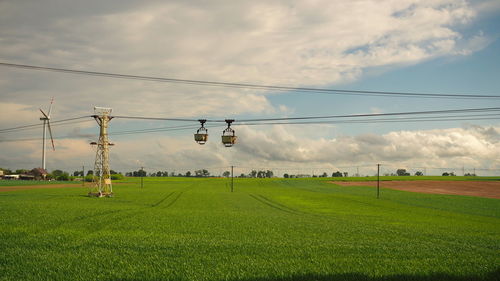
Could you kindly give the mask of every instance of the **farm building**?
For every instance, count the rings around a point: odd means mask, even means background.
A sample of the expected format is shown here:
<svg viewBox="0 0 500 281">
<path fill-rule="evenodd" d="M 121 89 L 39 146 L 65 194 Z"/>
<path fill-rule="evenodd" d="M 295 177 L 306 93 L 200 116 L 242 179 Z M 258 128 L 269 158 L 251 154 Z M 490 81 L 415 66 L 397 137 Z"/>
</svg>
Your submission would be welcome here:
<svg viewBox="0 0 500 281">
<path fill-rule="evenodd" d="M 20 178 L 20 175 L 6 175 L 2 177 L 4 178 L 2 179 L 9 180 L 15 180 Z"/>
<path fill-rule="evenodd" d="M 48 174 L 48 173 L 45 169 L 41 168 L 35 168 L 31 170 L 29 174 L 33 176 L 35 180 L 38 180 L 45 179 Z"/>
</svg>

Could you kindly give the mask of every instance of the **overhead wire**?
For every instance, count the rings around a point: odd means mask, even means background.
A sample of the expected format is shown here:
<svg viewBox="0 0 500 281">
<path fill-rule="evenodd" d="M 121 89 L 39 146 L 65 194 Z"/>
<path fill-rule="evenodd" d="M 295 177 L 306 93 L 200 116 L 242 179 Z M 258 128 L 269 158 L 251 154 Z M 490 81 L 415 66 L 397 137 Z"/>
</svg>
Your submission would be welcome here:
<svg viewBox="0 0 500 281">
<path fill-rule="evenodd" d="M 343 95 L 366 96 L 404 97 L 415 98 L 435 98 L 458 99 L 499 99 L 500 95 L 466 94 L 450 94 L 428 93 L 406 92 L 384 91 L 358 90 L 336 89 L 301 87 L 256 84 L 250 83 L 223 82 L 203 80 L 182 79 L 124 74 L 105 72 L 90 71 L 60 68 L 0 62 L 0 66 L 32 70 L 57 72 L 81 75 L 106 77 L 113 78 L 137 80 L 194 85 L 217 87 L 236 88 L 260 90 L 273 91 L 279 91 L 309 93 L 318 94 Z"/>
<path fill-rule="evenodd" d="M 232 126 L 245 125 L 282 125 L 305 124 L 330 124 L 353 123 L 382 123 L 405 122 L 424 122 L 447 121 L 497 120 L 499 115 L 500 107 L 490 107 L 488 108 L 476 108 L 426 111 L 401 112 L 339 115 L 274 118 L 247 119 L 235 120 Z M 150 133 L 192 129 L 196 129 L 199 125 L 185 125 L 120 131 L 110 132 L 110 135 L 120 135 Z M 198 122 L 199 119 L 165 118 L 159 117 L 119 116 L 111 116 L 115 118 L 166 121 Z M 92 116 L 82 116 L 52 121 L 53 126 L 73 124 L 86 122 L 91 120 L 79 120 L 85 118 L 94 117 Z M 33 129 L 44 125 L 40 124 L 34 124 L 32 125 L 19 126 L 11 128 L 0 129 L 0 133 L 7 133 Z M 34 140 L 34 139 L 5 139 L 0 142 Z M 225 122 L 225 120 L 207 120 L 207 122 Z M 207 126 L 208 128 L 223 127 L 219 125 Z M 374 117 L 392 117 L 390 118 L 372 118 Z M 325 120 L 327 119 L 342 119 L 340 120 Z M 306 121 L 308 120 L 317 120 L 315 121 Z"/>
<path fill-rule="evenodd" d="M 244 119 L 236 120 L 239 122 L 259 122 L 272 121 L 295 120 L 323 119 L 342 118 L 356 118 L 365 117 L 388 116 L 393 116 L 414 115 L 437 114 L 460 113 L 475 112 L 479 112 L 500 111 L 500 107 L 493 107 L 489 108 L 478 108 L 460 109 L 444 110 L 422 111 L 404 112 L 382 113 L 359 114 L 341 115 L 314 116 L 298 117 L 272 118 L 248 119 Z"/>
<path fill-rule="evenodd" d="M 44 125 L 42 124 L 44 123 L 40 123 L 36 124 L 26 125 L 14 127 L 10 128 L 0 129 L 0 133 L 10 132 L 15 131 L 21 131 L 23 130 L 36 128 Z M 90 117 L 91 116 L 79 116 L 81 117 L 76 117 L 59 120 L 53 121 L 51 122 L 49 121 L 52 126 L 56 126 L 53 124 L 59 125 L 59 123 L 63 123 L 65 122 L 77 120 Z M 86 120 L 82 122 L 86 122 L 89 120 Z"/>
</svg>

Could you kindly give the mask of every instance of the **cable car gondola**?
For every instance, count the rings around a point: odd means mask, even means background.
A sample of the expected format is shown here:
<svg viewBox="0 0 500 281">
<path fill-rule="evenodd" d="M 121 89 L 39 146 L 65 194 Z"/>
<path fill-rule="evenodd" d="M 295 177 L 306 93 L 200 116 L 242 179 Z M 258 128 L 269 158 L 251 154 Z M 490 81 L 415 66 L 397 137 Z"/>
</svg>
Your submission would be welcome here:
<svg viewBox="0 0 500 281">
<path fill-rule="evenodd" d="M 234 122 L 234 120 L 230 119 L 226 119 L 225 122 L 227 123 L 228 127 L 223 131 L 222 138 L 222 143 L 223 143 L 225 147 L 229 147 L 233 146 L 236 142 L 237 136 L 235 136 L 235 131 L 230 127 L 232 122 Z"/>
<path fill-rule="evenodd" d="M 207 142 L 208 138 L 208 130 L 204 127 L 204 123 L 207 121 L 204 119 L 200 119 L 199 122 L 201 123 L 201 127 L 197 130 L 196 134 L 194 134 L 194 138 L 197 143 L 201 145 L 205 144 Z"/>
</svg>

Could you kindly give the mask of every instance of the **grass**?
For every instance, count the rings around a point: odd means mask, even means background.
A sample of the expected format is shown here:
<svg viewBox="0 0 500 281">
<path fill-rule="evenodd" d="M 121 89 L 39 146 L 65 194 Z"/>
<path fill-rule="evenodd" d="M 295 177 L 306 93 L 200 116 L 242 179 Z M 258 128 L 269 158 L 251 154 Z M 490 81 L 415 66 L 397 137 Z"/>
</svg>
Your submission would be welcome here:
<svg viewBox="0 0 500 281">
<path fill-rule="evenodd" d="M 47 181 L 27 180 L 0 180 L 0 186 L 15 186 L 36 185 L 42 185 L 61 184 L 81 184 L 81 182 L 75 181 Z"/>
<path fill-rule="evenodd" d="M 145 188 L 139 188 L 141 179 L 128 179 L 122 184 L 114 185 L 115 198 L 90 198 L 85 196 L 87 190 L 81 187 L 58 189 L 36 189 L 0 193 L 0 280 L 291 280 L 498 280 L 500 261 L 500 200 L 460 196 L 423 194 L 384 189 L 380 200 L 374 199 L 374 189 L 367 187 L 342 187 L 317 179 L 235 179 L 235 192 L 230 193 L 227 179 L 145 178 Z"/>
</svg>

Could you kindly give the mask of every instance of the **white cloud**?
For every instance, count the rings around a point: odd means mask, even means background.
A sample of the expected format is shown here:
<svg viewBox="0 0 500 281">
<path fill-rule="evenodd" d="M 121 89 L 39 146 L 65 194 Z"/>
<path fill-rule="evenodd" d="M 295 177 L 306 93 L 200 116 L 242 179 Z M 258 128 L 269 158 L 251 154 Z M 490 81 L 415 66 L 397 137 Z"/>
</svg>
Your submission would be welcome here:
<svg viewBox="0 0 500 281">
<path fill-rule="evenodd" d="M 417 63 L 442 56 L 472 54 L 491 42 L 487 35 L 478 32 L 470 38 L 460 32 L 460 27 L 473 21 L 486 8 L 463 0 L 337 1 L 326 0 L 310 1 L 222 1 L 208 4 L 204 1 L 70 1 L 55 1 L 42 2 L 38 1 L 0 1 L 0 57 L 2 61 L 118 73 L 206 80 L 304 86 L 322 86 L 359 79 L 368 69 L 394 67 Z M 39 122 L 37 108 L 48 103 L 50 97 L 55 96 L 53 119 L 91 114 L 92 106 L 111 106 L 117 115 L 165 116 L 174 117 L 229 117 L 241 114 L 291 114 L 296 109 L 272 104 L 265 92 L 228 88 L 213 88 L 78 76 L 1 68 L 0 72 L 2 91 L 0 95 L 0 127 L 12 127 L 21 124 Z M 299 129 L 274 128 L 271 134 L 242 127 L 240 145 L 232 150 L 243 153 L 245 161 L 270 163 L 290 161 L 328 163 L 333 159 L 345 162 L 374 161 L 382 157 L 382 152 L 394 159 L 420 159 L 421 154 L 404 141 L 418 136 L 408 132 L 391 135 L 328 139 L 314 130 L 306 131 L 320 140 L 294 135 Z M 117 146 L 115 156 L 119 163 L 145 163 L 144 155 L 159 165 L 186 163 L 225 165 L 239 159 L 230 152 L 214 145 L 211 153 L 197 146 L 181 149 L 184 142 L 172 137 L 155 143 L 146 140 L 138 149 L 136 140 Z M 459 133 L 471 136 L 455 139 L 446 132 L 444 139 L 425 131 L 430 147 L 421 148 L 424 153 L 446 157 L 469 157 L 463 151 L 473 149 L 485 159 L 489 159 L 486 152 L 491 148 L 469 128 Z M 39 144 L 9 144 L 10 152 L 1 159 L 6 164 L 37 163 Z M 86 144 L 60 140 L 61 148 L 49 160 L 51 164 L 66 163 L 63 156 L 80 156 L 88 148 Z M 146 143 L 157 149 L 166 148 L 162 153 L 147 152 Z M 456 148 L 444 149 L 448 142 L 457 144 Z M 68 160 L 68 166 L 80 165 L 77 160 Z M 70 134 L 79 135 L 80 124 Z M 376 152 L 364 153 L 375 146 Z M 374 107 L 373 112 L 384 111 Z"/>
<path fill-rule="evenodd" d="M 439 56 L 454 54 L 469 54 L 485 47 L 489 41 L 483 33 L 467 39 L 456 28 L 472 20 L 477 13 L 466 1 L 446 0 L 424 1 L 411 0 L 399 1 L 322 1 L 244 1 L 221 3 L 210 5 L 199 1 L 177 2 L 150 1 L 142 5 L 124 4 L 112 9 L 112 5 L 90 2 L 93 12 L 87 7 L 74 8 L 72 3 L 55 1 L 52 5 L 41 6 L 36 2 L 3 2 L 2 21 L 0 58 L 13 62 L 133 74 L 208 80 L 290 85 L 325 85 L 358 79 L 367 68 L 413 64 Z M 233 109 L 238 113 L 252 112 L 259 113 L 269 112 L 270 105 L 265 97 L 235 89 L 209 89 L 196 87 L 77 77 L 66 75 L 44 74 L 31 76 L 21 71 L 7 77 L 6 91 L 3 98 L 10 102 L 20 99 L 12 93 L 20 87 L 29 101 L 34 96 L 56 95 L 61 104 L 74 108 L 73 102 L 83 105 L 90 103 L 98 97 L 104 102 L 112 103 L 129 112 L 139 100 L 153 113 L 163 113 L 162 107 L 171 105 L 186 115 L 220 106 L 225 107 L 239 102 Z M 232 98 L 237 95 L 246 97 L 245 102 Z M 34 7 L 38 13 L 27 17 Z"/>
</svg>

